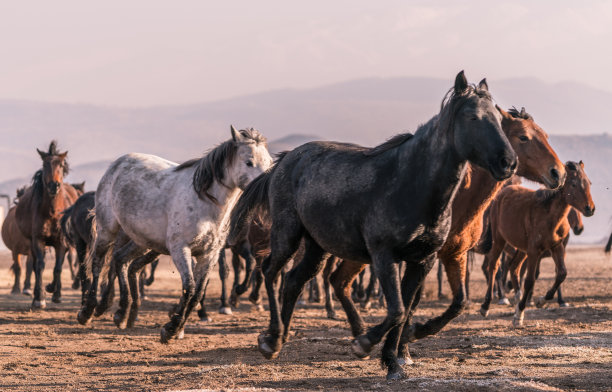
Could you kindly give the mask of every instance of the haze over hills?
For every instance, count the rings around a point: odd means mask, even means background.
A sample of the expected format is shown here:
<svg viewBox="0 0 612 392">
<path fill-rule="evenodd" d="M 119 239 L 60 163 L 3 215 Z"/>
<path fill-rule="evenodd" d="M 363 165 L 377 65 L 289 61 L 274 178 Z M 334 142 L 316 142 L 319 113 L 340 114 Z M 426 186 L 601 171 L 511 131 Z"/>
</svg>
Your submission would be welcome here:
<svg viewBox="0 0 612 392">
<path fill-rule="evenodd" d="M 270 149 L 285 150 L 312 139 L 340 140 L 368 145 L 378 144 L 395 133 L 414 130 L 438 111 L 441 100 L 452 84 L 452 79 L 412 78 L 403 78 L 355 80 L 307 90 L 280 90 L 245 96 L 222 101 L 180 106 L 168 106 L 139 109 L 85 105 L 0 100 L 0 192 L 14 193 L 15 186 L 26 182 L 41 164 L 34 148 L 45 149 L 52 138 L 58 139 L 61 150 L 68 149 L 70 162 L 74 170 L 69 180 L 75 182 L 86 179 L 88 189 L 92 189 L 110 161 L 125 153 L 133 151 L 152 153 L 179 162 L 198 156 L 212 146 L 229 137 L 229 123 L 239 127 L 253 126 L 259 129 L 273 142 Z M 591 180 L 598 213 L 585 221 L 587 227 L 581 239 L 592 241 L 601 239 L 609 228 L 609 218 L 612 214 L 612 175 L 609 164 L 612 148 L 612 138 L 604 134 L 610 131 L 607 113 L 612 104 L 612 93 L 576 83 L 547 84 L 536 79 L 522 78 L 489 81 L 490 89 L 497 103 L 504 108 L 524 106 L 551 136 L 551 143 L 558 150 L 561 160 L 584 159 Z"/>
</svg>

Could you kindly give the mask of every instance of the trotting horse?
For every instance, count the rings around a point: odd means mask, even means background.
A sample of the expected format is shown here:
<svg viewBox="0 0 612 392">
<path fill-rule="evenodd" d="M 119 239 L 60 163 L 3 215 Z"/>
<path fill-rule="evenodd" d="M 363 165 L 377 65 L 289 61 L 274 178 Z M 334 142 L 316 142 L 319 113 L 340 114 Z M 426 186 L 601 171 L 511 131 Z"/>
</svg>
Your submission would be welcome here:
<svg viewBox="0 0 612 392">
<path fill-rule="evenodd" d="M 463 72 L 459 72 L 441 107 L 440 113 L 419 128 L 415 134 L 401 134 L 372 149 L 351 144 L 331 142 L 310 142 L 279 156 L 277 164 L 248 187 L 232 213 L 230 245 L 243 238 L 251 213 L 258 208 L 268 209 L 272 220 L 271 253 L 262 264 L 271 315 L 269 329 L 258 337 L 258 349 L 268 360 L 276 357 L 288 336 L 291 318 L 297 299 L 304 286 L 322 268 L 326 253 L 361 263 L 372 263 L 382 286 L 388 306 L 385 320 L 353 341 L 353 352 L 363 358 L 387 335 L 382 356 L 390 380 L 404 375 L 395 353 L 402 328 L 411 317 L 417 302 L 415 297 L 432 265 L 434 253 L 440 249 L 450 229 L 451 203 L 463 178 L 468 161 L 489 170 L 495 179 L 502 180 L 512 175 L 517 165 L 516 156 L 501 128 L 501 115 L 494 107 L 485 79 L 476 87 L 468 84 Z M 274 284 L 281 269 L 297 249 L 303 237 L 306 251 L 301 262 L 288 274 L 281 311 Z M 407 263 L 404 278 L 400 278 L 399 265 L 403 260 Z"/>
<path fill-rule="evenodd" d="M 456 196 L 452 203 L 452 215 L 450 232 L 442 247 L 436 254 L 445 268 L 453 294 L 453 300 L 449 307 L 442 315 L 433 318 L 422 324 L 417 322 L 412 326 L 410 335 L 401 339 L 398 351 L 399 357 L 408 363 L 412 362 L 406 347 L 407 339 L 414 340 L 435 334 L 462 312 L 467 303 L 466 283 L 467 261 L 467 253 L 480 239 L 482 229 L 483 213 L 504 184 L 491 176 L 489 172 L 475 165 L 470 165 Z M 502 128 L 518 158 L 517 175 L 556 189 L 563 183 L 565 176 L 564 166 L 548 143 L 546 134 L 523 109 L 519 111 L 513 108 L 507 112 L 497 106 L 502 118 Z M 349 309 L 348 318 L 351 323 L 353 333 L 364 331 L 363 322 L 355 309 Z M 337 295 L 341 297 L 346 291 L 342 286 L 338 287 L 337 280 L 346 284 L 348 280 L 341 271 L 331 277 L 337 289 Z M 340 300 L 345 306 L 352 303 L 349 298 Z M 346 267 L 355 273 L 355 266 Z"/>
<path fill-rule="evenodd" d="M 537 299 L 536 305 L 541 306 L 547 301 L 552 300 L 556 291 L 567 275 L 564 258 L 564 241 L 568 235 L 570 229 L 567 216 L 572 206 L 588 217 L 594 214 L 595 208 L 590 192 L 590 182 L 585 172 L 583 162 L 570 162 L 566 163 L 567 180 L 563 186 L 554 191 L 542 189 L 535 191 L 519 186 L 508 187 L 501 191 L 491 206 L 489 223 L 491 232 L 491 249 L 486 256 L 488 260 L 488 273 L 487 277 L 488 289 L 480 311 L 483 316 L 487 316 L 493 292 L 494 277 L 499 265 L 498 259 L 507 242 L 522 252 L 523 256 L 514 261 L 508 266 L 513 286 L 519 288 L 519 271 L 526 256 L 528 269 L 524 284 L 524 292 L 518 289 L 515 295 L 517 302 L 513 325 L 520 328 L 523 324 L 524 310 L 533 290 L 537 270 L 543 255 L 547 252 L 551 252 L 556 268 L 556 276 L 554 284 L 544 297 Z"/>
<path fill-rule="evenodd" d="M 229 214 L 242 189 L 272 164 L 265 139 L 258 131 L 251 129 L 236 131 L 232 126 L 230 139 L 221 144 L 199 159 L 194 159 L 179 165 L 156 156 L 141 154 L 128 154 L 113 162 L 99 183 L 95 198 L 96 224 L 96 234 L 91 254 L 93 271 L 93 279 L 86 303 L 82 307 L 78 315 L 79 322 L 83 324 L 90 320 L 97 302 L 96 297 L 101 269 L 109 261 L 117 234 L 122 230 L 131 240 L 118 251 L 116 260 L 122 260 L 130 269 L 122 268 L 119 272 L 121 294 L 120 309 L 115 315 L 115 322 L 122 326 L 129 310 L 129 319 L 134 320 L 139 304 L 139 291 L 127 285 L 128 274 L 138 274 L 144 266 L 130 262 L 150 250 L 159 254 L 169 254 L 181 276 L 183 286 L 182 297 L 169 322 L 161 329 L 161 341 L 165 343 L 177 335 L 181 336 L 187 318 L 201 296 L 210 272 L 217 260 L 220 249 L 225 243 Z M 192 270 L 192 256 L 197 262 Z"/>
<path fill-rule="evenodd" d="M 53 274 L 53 282 L 46 287 L 47 291 L 53 293 L 52 302 L 61 302 L 61 273 L 67 246 L 60 227 L 60 219 L 64 210 L 70 206 L 78 197 L 77 191 L 70 185 L 63 182 L 63 177 L 68 173 L 67 152 L 59 153 L 56 142 L 52 140 L 47 152 L 36 149 L 43 162 L 43 170 L 37 172 L 33 179 L 33 184 L 28 188 L 20 199 L 16 209 L 16 218 L 20 229 L 24 236 L 29 239 L 33 258 L 35 281 L 32 309 L 41 309 L 46 308 L 45 295 L 42 289 L 42 274 L 45 266 L 44 255 L 46 246 L 54 247 L 56 261 Z"/>
</svg>

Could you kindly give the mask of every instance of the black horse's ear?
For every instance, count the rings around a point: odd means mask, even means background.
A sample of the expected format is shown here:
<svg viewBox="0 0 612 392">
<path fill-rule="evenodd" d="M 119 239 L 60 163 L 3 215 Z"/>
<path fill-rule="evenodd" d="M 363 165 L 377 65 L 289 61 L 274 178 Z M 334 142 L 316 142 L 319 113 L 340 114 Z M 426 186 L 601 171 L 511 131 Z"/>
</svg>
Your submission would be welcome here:
<svg viewBox="0 0 612 392">
<path fill-rule="evenodd" d="M 463 70 L 457 74 L 455 81 L 454 89 L 455 93 L 463 93 L 468 87 L 468 83 Z"/>
<path fill-rule="evenodd" d="M 576 163 L 571 161 L 568 161 L 566 164 L 566 168 L 572 171 L 576 171 L 577 169 Z"/>
<path fill-rule="evenodd" d="M 42 159 L 44 160 L 48 155 L 49 154 L 45 152 L 40 150 L 38 148 L 36 149 L 41 158 Z"/>
<path fill-rule="evenodd" d="M 478 88 L 482 90 L 489 91 L 488 85 L 486 81 L 486 78 L 484 78 L 479 82 L 478 87 Z"/>
<path fill-rule="evenodd" d="M 521 107 L 521 109 L 520 114 L 519 114 L 521 118 L 524 118 L 526 114 L 526 111 L 524 107 Z"/>
</svg>

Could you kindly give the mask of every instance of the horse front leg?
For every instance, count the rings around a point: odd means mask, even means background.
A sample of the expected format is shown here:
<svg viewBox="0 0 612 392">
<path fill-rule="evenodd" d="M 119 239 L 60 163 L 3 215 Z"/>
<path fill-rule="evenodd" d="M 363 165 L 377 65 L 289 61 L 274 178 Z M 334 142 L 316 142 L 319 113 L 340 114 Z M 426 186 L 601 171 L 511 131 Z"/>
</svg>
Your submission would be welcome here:
<svg viewBox="0 0 612 392">
<path fill-rule="evenodd" d="M 335 256 L 329 256 L 325 264 L 325 267 L 323 273 L 323 280 L 325 295 L 325 305 L 327 316 L 327 318 L 334 320 L 339 320 L 334 308 L 333 295 L 330 280 L 331 275 L 336 267 L 338 260 Z"/>
<path fill-rule="evenodd" d="M 380 282 L 387 304 L 387 315 L 382 323 L 368 329 L 367 333 L 359 336 L 355 338 L 352 344 L 352 349 L 354 354 L 361 358 L 368 356 L 374 346 L 382 340 L 390 330 L 397 327 L 403 323 L 406 309 L 403 302 L 400 286 L 399 264 L 393 259 L 392 255 L 386 252 L 379 252 L 373 256 L 374 269 L 378 274 Z"/>
<path fill-rule="evenodd" d="M 351 294 L 351 290 L 353 282 L 366 267 L 368 265 L 348 260 L 342 260 L 336 269 L 331 275 L 329 279 L 336 295 L 347 316 L 353 337 L 359 336 L 365 333 L 365 324 L 354 303 Z"/>
<path fill-rule="evenodd" d="M 45 265 L 45 246 L 43 242 L 33 238 L 31 242 L 31 250 L 33 257 L 33 267 L 35 279 L 33 301 L 31 306 L 33 310 L 42 309 L 46 308 L 45 294 L 42 288 L 42 276 Z"/>
<path fill-rule="evenodd" d="M 61 275 L 64 261 L 67 249 L 64 245 L 60 245 L 55 247 L 55 254 L 56 258 L 53 273 L 53 282 L 50 284 L 53 285 L 52 297 L 52 302 L 57 303 L 61 303 Z M 49 291 L 49 287 L 47 287 L 47 291 Z"/>
<path fill-rule="evenodd" d="M 237 304 L 233 306 L 237 306 L 240 296 L 246 292 L 251 282 L 254 270 L 255 270 L 257 263 L 256 259 L 252 253 L 250 244 L 245 241 L 240 245 L 232 249 L 233 256 L 232 260 L 233 260 L 235 275 L 236 276 L 237 267 L 241 266 L 240 258 L 238 256 L 242 257 L 245 261 L 245 275 L 242 282 L 236 286 L 232 294 L 232 301 Z M 234 282 L 238 282 L 236 278 Z"/>
<path fill-rule="evenodd" d="M 14 274 L 14 280 L 13 287 L 10 294 L 21 294 L 21 264 L 20 255 L 16 252 L 12 252 L 13 264 L 11 268 Z"/>
<path fill-rule="evenodd" d="M 553 285 L 547 292 L 545 296 L 537 299 L 536 304 L 537 307 L 540 308 L 544 306 L 546 302 L 553 300 L 555 293 L 559 290 L 561 285 L 565 279 L 567 275 L 567 271 L 564 260 L 565 256 L 565 248 L 563 244 L 559 244 L 551 250 L 553 260 L 554 260 L 556 269 L 556 273 L 555 280 Z"/>
<path fill-rule="evenodd" d="M 28 296 L 32 296 L 33 295 L 31 287 L 31 281 L 33 270 L 34 262 L 34 258 L 31 252 L 27 255 L 26 262 L 26 270 L 25 274 L 24 283 L 23 294 Z"/>
<path fill-rule="evenodd" d="M 540 256 L 538 252 L 530 251 L 527 258 L 527 275 L 524 284 L 524 291 L 522 295 L 521 300 L 517 303 L 515 313 L 513 320 L 513 326 L 518 328 L 523 326 L 524 316 L 524 311 L 528 301 L 532 294 L 536 278 L 537 271 L 540 260 Z"/>
<path fill-rule="evenodd" d="M 117 274 L 120 292 L 119 309 L 114 313 L 113 320 L 116 326 L 120 329 L 125 329 L 127 326 L 127 316 L 132 304 L 132 294 L 130 291 L 128 280 L 128 269 L 131 263 L 135 258 L 143 256 L 146 253 L 147 249 L 142 249 L 133 242 L 130 241 L 113 254 L 113 261 Z M 109 285 L 113 285 L 111 281 Z M 139 291 L 137 287 L 135 291 Z"/>
<path fill-rule="evenodd" d="M 490 305 L 493 295 L 495 279 L 495 275 L 499 266 L 499 258 L 505 246 L 505 241 L 502 237 L 494 238 L 492 248 L 486 256 L 483 262 L 483 270 L 487 279 L 487 289 L 483 303 L 480 308 L 480 312 L 483 317 L 487 317 Z"/>
<path fill-rule="evenodd" d="M 170 317 L 170 321 L 161 328 L 161 343 L 168 343 L 170 339 L 175 337 L 184 323 L 188 304 L 194 296 L 196 291 L 196 287 L 192 269 L 191 248 L 186 247 L 176 248 L 170 251 L 171 257 L 181 277 L 182 283 L 182 295 L 178 304 L 174 309 Z"/>
<path fill-rule="evenodd" d="M 131 328 L 133 327 L 138 315 L 138 311 L 141 304 L 141 298 L 144 297 L 140 289 L 140 280 L 143 280 L 142 273 L 147 265 L 156 260 L 159 255 L 160 254 L 153 251 L 149 251 L 143 256 L 137 258 L 129 265 L 128 272 L 128 279 L 130 291 L 132 296 L 132 300 L 127 321 L 127 328 Z"/>
<path fill-rule="evenodd" d="M 218 312 L 221 314 L 231 315 L 232 311 L 230 306 L 228 302 L 227 290 L 227 286 L 229 275 L 229 269 L 226 260 L 225 247 L 220 252 L 218 258 L 219 268 L 218 266 L 220 281 L 221 279 L 221 292 L 220 301 L 221 303 Z"/>
<path fill-rule="evenodd" d="M 449 254 L 441 253 L 438 254 L 440 261 L 445 267 L 447 276 L 453 293 L 453 299 L 450 305 L 442 315 L 431 319 L 423 324 L 417 322 L 413 326 L 413 333 L 411 337 L 411 341 L 417 340 L 437 333 L 453 319 L 463 312 L 467 304 L 465 289 L 465 284 L 467 265 L 467 256 L 466 252 L 456 254 L 454 252 Z"/>
</svg>

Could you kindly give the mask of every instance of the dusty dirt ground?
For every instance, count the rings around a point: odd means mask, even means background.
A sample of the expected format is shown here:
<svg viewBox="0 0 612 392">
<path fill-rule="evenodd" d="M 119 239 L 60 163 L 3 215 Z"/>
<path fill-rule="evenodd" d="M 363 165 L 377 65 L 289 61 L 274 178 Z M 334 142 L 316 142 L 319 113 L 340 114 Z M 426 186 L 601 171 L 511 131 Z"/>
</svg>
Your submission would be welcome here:
<svg viewBox="0 0 612 392">
<path fill-rule="evenodd" d="M 488 320 L 477 314 L 484 290 L 484 280 L 478 268 L 472 281 L 473 302 L 469 310 L 436 336 L 412 344 L 409 348 L 416 364 L 406 368 L 408 379 L 388 383 L 379 364 L 379 348 L 369 361 L 359 360 L 351 355 L 349 333 L 346 321 L 327 320 L 322 305 L 308 305 L 297 310 L 294 325 L 295 335 L 284 347 L 280 357 L 272 361 L 265 360 L 255 348 L 256 337 L 267 325 L 267 313 L 251 312 L 247 301 L 232 316 L 213 313 L 214 322 L 202 323 L 193 315 L 187 324 L 185 339 L 168 345 L 159 344 L 159 327 L 168 320 L 167 310 L 179 297 L 180 281 L 169 258 L 161 259 L 157 281 L 150 287 L 136 327 L 131 330 L 117 331 L 108 313 L 85 328 L 76 322 L 79 294 L 69 287 L 69 271 L 63 270 L 63 304 L 52 304 L 49 299 L 47 311 L 30 312 L 30 297 L 9 295 L 12 279 L 8 269 L 10 262 L 8 253 L 0 253 L 0 391 L 93 390 L 181 390 L 196 389 L 221 390 L 412 390 L 611 390 L 612 384 L 612 262 L 600 248 L 570 248 L 567 258 L 569 274 L 564 286 L 566 297 L 573 307 L 561 309 L 554 303 L 543 309 L 528 308 L 524 329 L 515 329 L 511 327 L 512 308 L 493 304 Z M 451 300 L 435 300 L 435 272 L 428 277 L 426 294 L 417 313 L 417 321 L 441 313 Z M 552 282 L 553 272 L 552 261 L 545 260 L 541 278 L 536 284 L 536 295 L 541 295 Z M 219 285 L 215 277 L 207 301 L 211 310 L 217 310 Z M 380 320 L 384 312 L 377 309 L 366 312 L 369 323 Z M 50 282 L 52 263 L 47 263 L 45 282 Z"/>
</svg>

